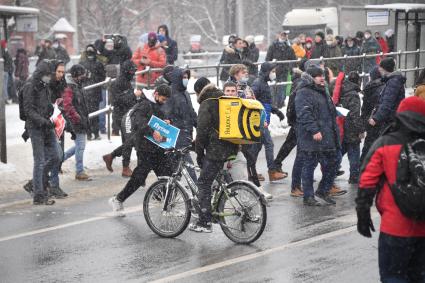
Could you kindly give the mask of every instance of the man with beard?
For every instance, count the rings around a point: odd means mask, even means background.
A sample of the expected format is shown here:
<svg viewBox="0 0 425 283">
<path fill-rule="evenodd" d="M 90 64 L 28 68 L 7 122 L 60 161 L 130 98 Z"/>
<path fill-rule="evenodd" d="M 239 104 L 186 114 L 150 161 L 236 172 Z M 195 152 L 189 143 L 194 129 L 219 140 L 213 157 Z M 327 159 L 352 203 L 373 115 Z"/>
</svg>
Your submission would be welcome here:
<svg viewBox="0 0 425 283">
<path fill-rule="evenodd" d="M 87 70 L 87 76 L 84 85 L 92 85 L 105 80 L 105 71 L 102 63 L 98 62 L 96 58 L 97 51 L 93 45 L 88 45 L 85 51 L 86 59 L 79 63 Z M 99 105 L 102 100 L 102 87 L 101 86 L 88 90 L 86 90 L 84 94 L 86 98 L 87 105 L 89 113 L 99 110 Z M 87 139 L 92 140 L 94 135 L 94 139 L 100 140 L 99 131 L 99 117 L 98 116 L 90 118 L 90 128 L 87 134 Z"/>
<path fill-rule="evenodd" d="M 110 199 L 109 203 L 117 216 L 126 216 L 123 212 L 123 202 L 137 190 L 141 186 L 145 186 L 146 179 L 150 171 L 153 170 L 157 176 L 170 176 L 172 169 L 163 149 L 157 145 L 148 140 L 145 136 L 152 136 L 154 140 L 160 142 L 163 138 L 159 132 L 154 130 L 148 125 L 149 121 L 153 115 L 164 120 L 164 115 L 160 108 L 167 100 L 171 95 L 170 87 L 166 85 L 159 85 L 153 93 L 141 95 L 141 99 L 134 111 L 133 115 L 134 123 L 132 127 L 134 129 L 133 133 L 135 138 L 135 146 L 138 158 L 138 164 L 126 185 L 118 194 Z"/>
</svg>

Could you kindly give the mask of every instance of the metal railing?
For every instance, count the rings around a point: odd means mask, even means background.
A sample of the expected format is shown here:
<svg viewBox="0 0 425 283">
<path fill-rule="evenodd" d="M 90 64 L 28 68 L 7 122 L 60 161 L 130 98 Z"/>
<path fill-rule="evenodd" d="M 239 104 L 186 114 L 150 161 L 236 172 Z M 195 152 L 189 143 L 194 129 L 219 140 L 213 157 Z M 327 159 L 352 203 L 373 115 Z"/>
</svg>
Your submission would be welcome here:
<svg viewBox="0 0 425 283">
<path fill-rule="evenodd" d="M 405 74 L 409 72 L 418 72 L 424 69 L 424 67 L 420 67 L 420 62 L 425 60 L 420 58 L 421 54 L 425 54 L 425 50 L 419 50 L 413 51 L 401 51 L 388 53 L 370 54 L 365 54 L 354 56 L 347 56 L 347 55 L 339 57 L 327 58 L 322 57 L 310 60 L 314 62 L 343 61 L 346 63 L 350 60 L 357 59 L 361 59 L 361 68 L 360 77 L 368 77 L 370 74 L 365 72 L 365 63 L 366 59 L 388 56 L 396 57 L 398 63 L 397 70 L 402 72 Z M 135 72 L 135 87 L 150 88 L 154 86 L 151 83 L 151 77 L 154 72 L 162 72 L 163 68 L 151 68 L 148 66 L 143 70 Z M 215 72 L 217 86 L 220 86 L 220 72 L 222 68 L 235 66 L 237 64 L 221 64 L 219 63 L 212 65 L 193 66 L 185 65 L 184 68 L 190 70 L 201 70 L 205 69 L 208 70 L 213 69 Z M 108 114 L 108 139 L 110 139 L 110 115 L 113 109 L 112 105 L 107 100 L 107 106 L 103 109 L 90 113 L 89 118 L 94 117 L 104 113 Z M 401 67 L 402 56 L 407 56 L 410 55 L 416 55 L 415 63 L 416 65 L 409 68 L 408 69 L 405 63 L 405 67 L 403 70 Z M 84 90 L 87 90 L 107 85 L 107 91 L 110 85 L 115 79 L 107 77 L 104 81 L 88 86 L 84 87 Z M 294 66 L 302 60 L 297 58 L 297 60 L 275 61 L 277 60 L 270 61 L 275 64 L 289 65 L 289 67 Z M 147 74 L 147 83 L 145 84 L 137 82 L 137 75 Z M 287 85 L 291 85 L 292 81 L 287 81 L 285 82 L 276 82 L 269 84 L 272 86 Z M 192 56 L 196 55 L 199 56 L 204 56 L 210 54 L 218 55 L 213 52 L 207 52 L 205 53 L 189 54 Z M 258 67 L 263 62 L 252 63 Z M 106 96 L 108 100 L 108 92 Z"/>
</svg>

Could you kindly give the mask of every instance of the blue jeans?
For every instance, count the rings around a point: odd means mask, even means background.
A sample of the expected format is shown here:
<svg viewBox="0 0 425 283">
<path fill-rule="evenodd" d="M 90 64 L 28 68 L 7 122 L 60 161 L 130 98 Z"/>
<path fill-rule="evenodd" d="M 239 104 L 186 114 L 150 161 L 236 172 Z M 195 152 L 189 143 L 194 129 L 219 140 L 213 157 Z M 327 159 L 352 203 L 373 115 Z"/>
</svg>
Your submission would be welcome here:
<svg viewBox="0 0 425 283">
<path fill-rule="evenodd" d="M 5 100 L 9 99 L 8 89 L 8 85 L 9 75 L 7 72 L 4 72 L 3 77 L 3 95 Z"/>
<path fill-rule="evenodd" d="M 316 167 L 320 163 L 322 170 L 322 178 L 319 184 L 317 191 L 318 192 L 327 194 L 331 188 L 335 179 L 337 163 L 337 156 L 336 152 L 312 152 L 300 151 L 298 155 L 301 155 L 303 165 L 302 172 L 302 185 L 304 193 L 304 198 L 312 197 L 314 194 L 313 182 L 314 178 L 314 172 Z"/>
<path fill-rule="evenodd" d="M 84 133 L 78 133 L 77 132 L 75 142 L 74 140 L 75 145 L 66 151 L 64 155 L 64 161 L 70 158 L 71 156 L 75 155 L 76 165 L 76 174 L 81 174 L 84 170 L 83 160 L 85 147 L 86 143 L 86 134 Z"/>
<path fill-rule="evenodd" d="M 63 156 L 64 156 L 62 148 L 60 143 L 58 141 L 57 143 L 57 152 L 58 160 L 57 164 L 54 165 L 50 172 L 49 180 L 50 184 L 50 186 L 55 188 L 59 188 L 59 173 L 62 162 Z"/>
<path fill-rule="evenodd" d="M 292 173 L 292 177 L 291 190 L 293 190 L 297 187 L 301 188 L 301 181 L 303 165 L 302 153 L 301 155 L 297 149 L 296 156 L 293 166 Z"/>
<path fill-rule="evenodd" d="M 398 237 L 389 235 L 381 232 L 379 238 L 378 246 L 380 279 L 384 283 L 421 283 L 425 282 L 425 237 L 420 238 L 404 237 Z"/>
<path fill-rule="evenodd" d="M 33 152 L 33 158 L 34 162 L 33 167 L 33 181 L 34 199 L 43 199 L 47 197 L 47 191 L 46 191 L 48 180 L 48 172 L 50 172 L 53 167 L 60 163 L 61 160 L 58 154 L 58 144 L 56 136 L 53 129 L 48 130 L 30 129 L 28 131 L 30 136 Z"/>
<path fill-rule="evenodd" d="M 103 113 L 98 116 L 99 118 L 99 130 L 102 132 L 106 132 L 106 115 L 107 114 Z M 104 89 L 102 89 L 102 100 L 99 104 L 99 110 L 102 109 L 104 109 L 106 106 L 106 90 Z"/>
<path fill-rule="evenodd" d="M 342 149 L 341 153 L 343 157 L 347 152 L 350 166 L 350 178 L 357 178 L 359 177 L 360 165 L 360 144 L 356 143 L 345 143 L 345 141 L 342 145 Z"/>
</svg>

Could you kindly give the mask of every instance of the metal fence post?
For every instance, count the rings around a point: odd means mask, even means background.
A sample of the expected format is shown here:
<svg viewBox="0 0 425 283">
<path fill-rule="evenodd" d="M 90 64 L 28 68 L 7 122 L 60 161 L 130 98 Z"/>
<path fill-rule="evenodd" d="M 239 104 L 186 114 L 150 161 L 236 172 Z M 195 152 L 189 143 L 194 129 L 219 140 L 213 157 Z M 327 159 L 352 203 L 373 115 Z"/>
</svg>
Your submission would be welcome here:
<svg viewBox="0 0 425 283">
<path fill-rule="evenodd" d="M 107 135 L 109 142 L 111 139 L 111 111 L 108 111 L 107 114 Z M 109 95 L 110 83 L 109 83 L 107 88 L 106 89 L 106 105 L 109 106 L 110 106 Z"/>
<path fill-rule="evenodd" d="M 220 66 L 220 62 L 217 63 L 216 72 L 216 77 L 217 87 L 219 87 L 219 80 Z"/>
<path fill-rule="evenodd" d="M 402 50 L 399 50 L 397 56 L 398 69 L 401 69 L 401 60 Z"/>
<path fill-rule="evenodd" d="M 7 154 L 6 133 L 6 117 L 5 112 L 6 98 L 4 97 L 3 88 L 3 77 L 4 69 L 3 71 L 4 60 L 0 58 L 0 91 L 1 95 L 0 100 L 0 161 L 4 163 L 7 163 Z"/>
</svg>

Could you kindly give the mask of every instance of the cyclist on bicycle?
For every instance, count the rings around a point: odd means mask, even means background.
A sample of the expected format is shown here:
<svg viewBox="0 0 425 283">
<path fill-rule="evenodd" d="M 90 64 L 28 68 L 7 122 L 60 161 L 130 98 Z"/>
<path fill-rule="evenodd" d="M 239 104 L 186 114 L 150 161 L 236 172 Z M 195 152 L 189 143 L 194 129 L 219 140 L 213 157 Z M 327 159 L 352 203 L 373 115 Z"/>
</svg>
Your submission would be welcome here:
<svg viewBox="0 0 425 283">
<path fill-rule="evenodd" d="M 148 140 L 145 136 L 152 136 L 158 143 L 164 139 L 159 132 L 155 131 L 148 125 L 150 118 L 154 115 L 162 120 L 165 117 L 159 106 L 163 105 L 171 95 L 171 90 L 169 86 L 165 85 L 159 85 L 152 94 L 150 93 L 142 94 L 141 99 L 133 114 L 133 119 L 132 129 L 135 139 L 135 146 L 138 158 L 138 165 L 134 170 L 129 181 L 119 194 L 111 198 L 109 202 L 117 216 L 126 216 L 123 212 L 123 202 L 141 186 L 144 186 L 149 172 L 153 170 L 157 176 L 171 176 L 172 170 L 168 157 L 164 154 L 164 150 L 160 147 Z"/>
<path fill-rule="evenodd" d="M 212 233 L 211 216 L 211 185 L 229 157 L 236 154 L 238 150 L 238 146 L 230 142 L 218 139 L 219 119 L 219 111 L 218 98 L 224 95 L 222 91 L 217 88 L 207 79 L 202 77 L 195 83 L 194 88 L 197 95 L 200 106 L 198 113 L 196 142 L 195 144 L 197 156 L 197 163 L 201 168 L 201 172 L 198 181 L 198 187 L 199 191 L 198 196 L 200 208 L 199 219 L 196 223 L 192 223 L 189 227 L 191 231 Z"/>
</svg>

